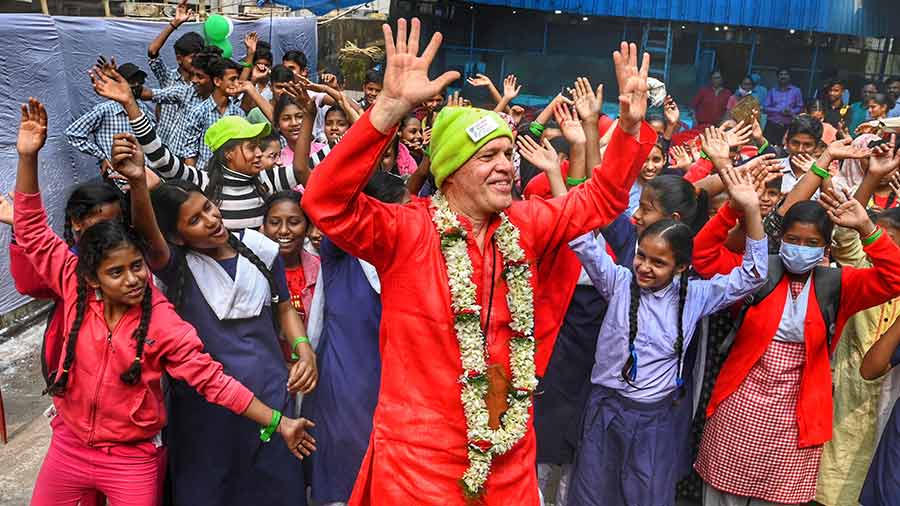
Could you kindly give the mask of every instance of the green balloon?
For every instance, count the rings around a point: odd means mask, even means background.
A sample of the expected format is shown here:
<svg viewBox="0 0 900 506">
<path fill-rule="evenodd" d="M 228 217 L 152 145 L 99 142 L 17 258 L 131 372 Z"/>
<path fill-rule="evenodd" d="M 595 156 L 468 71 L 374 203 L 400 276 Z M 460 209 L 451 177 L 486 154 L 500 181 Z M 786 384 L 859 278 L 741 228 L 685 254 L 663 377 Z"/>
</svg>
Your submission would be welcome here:
<svg viewBox="0 0 900 506">
<path fill-rule="evenodd" d="M 226 38 L 222 40 L 212 40 L 207 43 L 209 44 L 218 47 L 222 50 L 222 56 L 225 58 L 231 58 L 233 53 L 233 49 L 230 40 Z"/>
<path fill-rule="evenodd" d="M 226 17 L 218 14 L 213 14 L 204 22 L 204 33 L 208 41 L 220 41 L 225 39 L 229 36 L 232 29 L 232 25 Z"/>
</svg>

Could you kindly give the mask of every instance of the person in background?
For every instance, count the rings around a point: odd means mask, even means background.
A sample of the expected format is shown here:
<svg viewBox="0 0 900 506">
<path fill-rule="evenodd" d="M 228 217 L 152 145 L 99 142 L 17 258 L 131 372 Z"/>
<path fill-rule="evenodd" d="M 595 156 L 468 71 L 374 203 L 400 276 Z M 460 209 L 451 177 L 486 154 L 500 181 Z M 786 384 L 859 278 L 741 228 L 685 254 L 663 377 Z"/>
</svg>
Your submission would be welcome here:
<svg viewBox="0 0 900 506">
<path fill-rule="evenodd" d="M 823 121 L 838 130 L 843 130 L 849 110 L 849 107 L 844 103 L 843 96 L 845 91 L 845 87 L 843 83 L 839 81 L 829 81 L 823 89 L 824 93 L 821 99 L 825 108 Z M 826 140 L 825 143 L 831 143 Z"/>
<path fill-rule="evenodd" d="M 873 97 L 881 91 L 880 85 L 875 81 L 870 80 L 865 82 L 861 89 L 861 97 L 860 101 L 851 104 L 850 107 L 847 124 L 848 131 L 852 133 L 856 131 L 860 124 L 869 120 L 868 103 Z"/>
<path fill-rule="evenodd" d="M 768 93 L 768 89 L 762 84 L 762 78 L 760 74 L 756 73 L 752 73 L 751 78 L 754 83 L 753 96 L 756 97 L 760 104 L 764 103 Z"/>
<path fill-rule="evenodd" d="M 70 145 L 82 152 L 98 159 L 101 165 L 101 174 L 109 176 L 114 174 L 110 162 L 113 136 L 118 133 L 132 133 L 127 114 L 122 106 L 114 101 L 106 100 L 95 105 L 87 112 L 73 122 L 66 130 L 65 135 Z M 137 98 L 141 97 L 145 80 L 148 75 L 132 63 L 124 63 L 117 68 L 118 72 L 129 83 L 133 95 Z M 155 113 L 142 103 L 138 106 L 151 118 L 155 118 Z"/>
<path fill-rule="evenodd" d="M 296 77 L 308 78 L 310 70 L 309 69 L 307 57 L 304 52 L 297 50 L 290 50 L 285 52 L 282 58 L 282 65 L 283 65 L 293 71 Z"/>
<path fill-rule="evenodd" d="M 894 77 L 887 79 L 885 88 L 887 92 L 893 100 L 895 104 L 889 111 L 887 117 L 900 117 L 900 78 Z"/>
<path fill-rule="evenodd" d="M 723 80 L 721 72 L 717 70 L 711 73 L 709 86 L 700 89 L 698 93 L 691 103 L 691 107 L 695 110 L 696 128 L 703 128 L 718 125 L 724 116 L 732 93 L 723 87 Z"/>
<path fill-rule="evenodd" d="M 786 68 L 782 68 L 777 71 L 778 86 L 769 90 L 763 105 L 763 110 L 767 116 L 767 123 L 765 129 L 765 136 L 771 146 L 781 146 L 785 141 L 785 133 L 796 115 L 802 112 L 804 105 L 803 95 L 799 88 L 791 84 L 791 74 Z"/>
<path fill-rule="evenodd" d="M 825 144 L 829 144 L 836 140 L 839 130 L 831 123 L 825 120 L 827 114 L 830 109 L 828 105 L 820 98 L 810 99 L 806 106 L 806 112 L 808 115 L 822 123 L 823 130 L 821 139 Z M 837 124 L 841 127 L 844 126 L 842 117 Z"/>
<path fill-rule="evenodd" d="M 787 131 L 783 136 L 785 140 L 784 147 L 787 155 L 782 161 L 782 193 L 789 193 L 804 174 L 808 172 L 815 160 L 814 155 L 822 140 L 823 127 L 820 121 L 809 115 L 800 115 L 793 119 Z"/>
<path fill-rule="evenodd" d="M 363 86 L 364 97 L 358 101 L 361 109 L 366 110 L 374 104 L 377 97 L 382 92 L 384 77 L 382 73 L 375 69 L 371 69 L 365 73 L 365 80 Z"/>
<path fill-rule="evenodd" d="M 740 100 L 744 97 L 753 95 L 754 87 L 754 81 L 750 76 L 746 76 L 741 82 L 740 86 L 735 91 L 733 95 L 728 99 L 727 110 L 729 111 L 735 107 Z"/>
<path fill-rule="evenodd" d="M 867 107 L 870 120 L 882 120 L 888 118 L 890 113 L 896 106 L 895 98 L 889 93 L 876 93 L 873 97 L 868 100 Z"/>
</svg>

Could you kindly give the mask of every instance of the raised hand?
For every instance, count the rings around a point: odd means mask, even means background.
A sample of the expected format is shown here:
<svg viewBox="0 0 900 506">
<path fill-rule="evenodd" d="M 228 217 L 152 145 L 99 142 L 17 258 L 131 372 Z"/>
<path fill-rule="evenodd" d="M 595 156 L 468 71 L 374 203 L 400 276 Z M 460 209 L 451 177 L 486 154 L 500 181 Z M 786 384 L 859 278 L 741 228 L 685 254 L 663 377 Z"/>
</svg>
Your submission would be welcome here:
<svg viewBox="0 0 900 506">
<path fill-rule="evenodd" d="M 670 96 L 666 96 L 663 106 L 664 112 L 664 117 L 667 124 L 672 125 L 677 125 L 680 121 L 680 110 L 674 98 Z"/>
<path fill-rule="evenodd" d="M 460 97 L 459 91 L 455 91 L 452 95 L 448 95 L 447 100 L 447 107 L 462 107 L 465 106 L 464 99 Z"/>
<path fill-rule="evenodd" d="M 442 36 L 439 32 L 435 33 L 422 55 L 418 56 L 421 27 L 418 19 L 414 18 L 410 24 L 409 36 L 407 33 L 407 23 L 405 19 L 398 20 L 396 41 L 389 25 L 383 25 L 386 50 L 386 60 L 382 91 L 373 107 L 370 119 L 373 125 L 382 132 L 389 132 L 410 110 L 443 91 L 446 87 L 459 78 L 459 73 L 454 71 L 446 72 L 434 80 L 428 78 L 428 69 L 441 45 Z"/>
<path fill-rule="evenodd" d="M 707 127 L 704 133 L 700 135 L 702 149 L 718 169 L 722 166 L 731 164 L 730 151 L 730 145 L 726 135 L 719 129 L 715 127 Z"/>
<path fill-rule="evenodd" d="M 769 153 L 752 159 L 745 163 L 741 167 L 749 176 L 756 186 L 758 194 L 764 193 L 766 185 L 768 182 L 781 177 L 781 165 L 775 158 L 775 154 Z"/>
<path fill-rule="evenodd" d="M 322 85 L 328 86 L 335 89 L 339 89 L 337 78 L 334 74 L 328 73 L 321 73 L 319 80 Z"/>
<path fill-rule="evenodd" d="M 760 146 L 764 144 L 766 140 L 764 136 L 764 133 L 759 121 L 759 111 L 755 109 L 753 111 L 752 134 L 752 138 L 755 143 Z"/>
<path fill-rule="evenodd" d="M 582 124 L 578 119 L 577 115 L 573 114 L 568 105 L 558 104 L 554 110 L 554 115 L 555 119 L 559 125 L 565 139 L 571 145 L 582 144 L 586 143 L 586 136 Z"/>
<path fill-rule="evenodd" d="M 526 160 L 543 172 L 548 174 L 553 173 L 559 173 L 560 169 L 559 159 L 557 153 L 548 140 L 544 139 L 540 145 L 532 138 L 526 135 L 522 135 L 517 138 L 517 144 L 520 155 Z"/>
<path fill-rule="evenodd" d="M 111 164 L 114 171 L 132 181 L 145 179 L 144 155 L 140 145 L 137 142 L 133 135 L 129 133 L 118 133 L 113 136 L 113 142 L 111 150 Z"/>
<path fill-rule="evenodd" d="M 422 146 L 426 146 L 430 145 L 431 138 L 431 134 L 432 132 L 431 127 L 429 127 L 422 130 Z"/>
<path fill-rule="evenodd" d="M 826 152 L 832 160 L 855 159 L 863 159 L 869 157 L 871 153 L 871 149 L 857 147 L 852 145 L 852 139 L 847 138 L 845 139 L 837 140 L 828 145 Z"/>
<path fill-rule="evenodd" d="M 816 160 L 813 156 L 805 153 L 799 153 L 801 154 L 794 155 L 790 157 L 791 164 L 798 168 L 801 172 L 805 173 L 809 171 Z"/>
<path fill-rule="evenodd" d="M 895 172 L 891 176 L 888 182 L 888 184 L 892 190 L 895 194 L 900 195 L 900 172 Z"/>
<path fill-rule="evenodd" d="M 21 106 L 21 117 L 16 147 L 17 151 L 20 156 L 33 156 L 37 154 L 44 145 L 47 137 L 47 115 L 43 105 L 36 98 L 30 98 L 28 103 Z"/>
<path fill-rule="evenodd" d="M 184 23 L 189 21 L 194 15 L 194 11 L 188 7 L 188 0 L 181 0 L 178 5 L 177 5 L 172 23 L 174 27 L 179 27 Z"/>
<path fill-rule="evenodd" d="M 745 213 L 755 209 L 758 211 L 759 201 L 756 186 L 750 176 L 746 171 L 733 167 L 730 164 L 719 169 L 720 176 L 732 201 L 732 207 Z"/>
<path fill-rule="evenodd" d="M 0 193 L 0 223 L 3 223 L 7 225 L 12 225 L 14 217 L 13 196 L 11 192 L 7 197 Z"/>
<path fill-rule="evenodd" d="M 595 92 L 588 78 L 580 77 L 575 82 L 572 91 L 576 111 L 581 119 L 587 123 L 596 124 L 599 117 L 602 111 L 603 89 L 603 84 L 598 85 Z"/>
<path fill-rule="evenodd" d="M 482 74 L 477 74 L 473 77 L 469 77 L 466 82 L 473 87 L 488 87 L 493 86 L 492 80 L 488 77 Z"/>
<path fill-rule="evenodd" d="M 296 457 L 302 460 L 312 454 L 316 449 L 316 440 L 308 433 L 308 429 L 316 426 L 313 422 L 304 418 L 294 419 L 283 416 L 278 427 L 278 431 L 284 440 L 287 446 Z"/>
<path fill-rule="evenodd" d="M 638 135 L 640 131 L 640 126 L 646 114 L 648 103 L 648 85 L 647 81 L 650 65 L 650 56 L 647 52 L 643 54 L 641 66 L 639 68 L 637 62 L 638 53 L 636 43 L 629 44 L 623 41 L 619 50 L 614 52 L 613 56 L 619 92 L 619 126 L 622 130 L 631 135 Z"/>
<path fill-rule="evenodd" d="M 518 84 L 517 77 L 511 74 L 504 79 L 503 88 L 503 97 L 511 100 L 517 97 L 521 90 L 522 86 Z"/>
<path fill-rule="evenodd" d="M 93 87 L 96 93 L 101 96 L 117 102 L 123 105 L 135 100 L 129 83 L 113 68 L 102 68 L 96 65 L 89 72 Z"/>
<path fill-rule="evenodd" d="M 724 133 L 730 147 L 734 147 L 738 148 L 747 144 L 751 138 L 753 130 L 753 125 L 751 124 L 746 125 L 742 122 L 739 122 L 734 128 Z"/>
<path fill-rule="evenodd" d="M 308 114 L 312 113 L 314 114 L 318 111 L 315 103 L 309 95 L 303 82 L 308 82 L 305 78 L 301 78 L 301 80 L 287 83 L 286 84 L 283 92 L 293 98 L 303 111 Z"/>
<path fill-rule="evenodd" d="M 896 153 L 894 151 L 895 148 L 893 143 L 889 143 L 880 145 L 873 149 L 869 161 L 869 173 L 878 176 L 879 180 L 889 175 L 900 167 L 900 152 Z"/>
<path fill-rule="evenodd" d="M 694 162 L 691 152 L 684 146 L 678 145 L 671 148 L 673 160 L 672 166 L 677 169 L 683 171 L 687 171 Z"/>
<path fill-rule="evenodd" d="M 258 43 L 258 36 L 256 32 L 250 32 L 245 35 L 243 40 L 247 51 L 247 55 L 255 55 Z"/>
<path fill-rule="evenodd" d="M 823 206 L 832 222 L 837 225 L 857 230 L 864 237 L 870 235 L 875 228 L 871 221 L 865 208 L 859 201 L 854 198 L 849 198 L 831 188 L 821 193 L 819 201 Z"/>
</svg>

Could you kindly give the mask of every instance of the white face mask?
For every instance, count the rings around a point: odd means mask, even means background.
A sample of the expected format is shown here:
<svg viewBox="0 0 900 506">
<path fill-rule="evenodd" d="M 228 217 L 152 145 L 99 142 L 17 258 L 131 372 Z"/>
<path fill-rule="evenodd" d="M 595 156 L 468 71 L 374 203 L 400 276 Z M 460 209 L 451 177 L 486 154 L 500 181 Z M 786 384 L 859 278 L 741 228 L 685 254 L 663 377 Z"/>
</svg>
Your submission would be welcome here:
<svg viewBox="0 0 900 506">
<path fill-rule="evenodd" d="M 810 271 L 817 266 L 824 256 L 824 247 L 820 247 L 800 246 L 782 242 L 779 255 L 788 271 L 795 274 L 802 274 Z"/>
</svg>

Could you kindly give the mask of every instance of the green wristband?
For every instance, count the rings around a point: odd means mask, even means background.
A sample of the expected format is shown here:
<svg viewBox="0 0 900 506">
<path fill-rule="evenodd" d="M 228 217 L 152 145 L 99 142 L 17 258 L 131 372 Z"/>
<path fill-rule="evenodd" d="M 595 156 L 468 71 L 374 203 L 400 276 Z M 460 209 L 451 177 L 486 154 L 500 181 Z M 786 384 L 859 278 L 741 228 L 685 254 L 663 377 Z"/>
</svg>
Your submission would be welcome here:
<svg viewBox="0 0 900 506">
<path fill-rule="evenodd" d="M 587 177 L 579 178 L 574 178 L 566 176 L 566 183 L 567 185 L 572 187 L 577 186 L 586 182 L 588 178 Z"/>
<path fill-rule="evenodd" d="M 872 244 L 878 240 L 883 234 L 883 229 L 880 227 L 876 227 L 875 231 L 872 234 L 865 238 L 861 239 L 862 246 L 868 246 Z"/>
<path fill-rule="evenodd" d="M 301 336 L 294 339 L 291 348 L 292 352 L 291 356 L 292 360 L 296 361 L 300 359 L 299 355 L 295 352 L 296 348 L 299 344 L 306 343 L 310 343 L 309 338 L 305 336 Z"/>
<path fill-rule="evenodd" d="M 824 180 L 830 179 L 831 175 L 828 171 L 820 167 L 814 162 L 809 170 Z"/>
<path fill-rule="evenodd" d="M 701 150 L 700 153 L 700 157 L 709 161 L 711 161 L 711 159 L 707 153 L 705 151 Z"/>
<path fill-rule="evenodd" d="M 238 63 L 244 68 L 251 68 L 252 66 L 252 64 L 242 60 Z"/>
<path fill-rule="evenodd" d="M 273 409 L 272 418 L 269 425 L 265 427 L 260 429 L 260 438 L 262 442 L 268 443 L 280 423 L 282 417 L 282 413 L 280 411 Z"/>
<path fill-rule="evenodd" d="M 544 133 L 545 126 L 535 121 L 529 125 L 529 129 L 534 136 L 539 137 Z"/>
<path fill-rule="evenodd" d="M 768 141 L 769 140 L 764 140 L 763 144 L 758 148 L 758 154 L 762 154 L 770 145 Z"/>
</svg>

